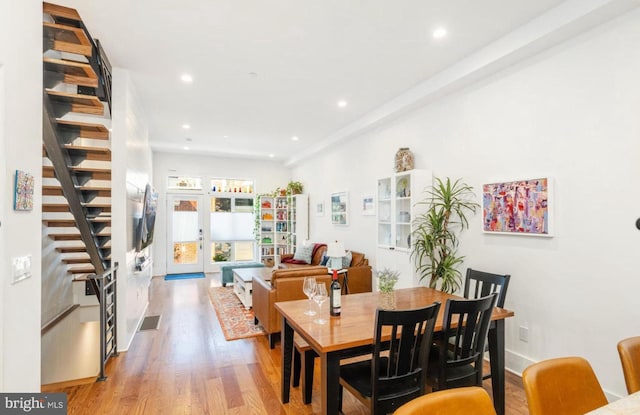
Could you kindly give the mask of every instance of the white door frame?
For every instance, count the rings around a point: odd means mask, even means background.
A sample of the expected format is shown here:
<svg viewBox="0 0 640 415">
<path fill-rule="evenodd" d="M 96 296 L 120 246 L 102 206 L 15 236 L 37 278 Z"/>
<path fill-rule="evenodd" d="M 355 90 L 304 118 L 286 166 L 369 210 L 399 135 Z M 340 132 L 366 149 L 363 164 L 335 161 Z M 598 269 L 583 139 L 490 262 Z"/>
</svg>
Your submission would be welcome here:
<svg viewBox="0 0 640 415">
<path fill-rule="evenodd" d="M 205 228 L 204 219 L 205 209 L 203 203 L 204 198 L 202 194 L 169 193 L 167 197 L 167 259 L 166 270 L 167 274 L 184 273 L 204 272 L 204 236 Z M 174 256 L 173 221 L 174 207 L 174 200 L 197 200 L 198 225 L 199 231 L 196 237 L 197 240 L 184 242 L 199 242 L 198 251 L 196 263 L 190 264 L 174 264 L 173 260 Z"/>
</svg>

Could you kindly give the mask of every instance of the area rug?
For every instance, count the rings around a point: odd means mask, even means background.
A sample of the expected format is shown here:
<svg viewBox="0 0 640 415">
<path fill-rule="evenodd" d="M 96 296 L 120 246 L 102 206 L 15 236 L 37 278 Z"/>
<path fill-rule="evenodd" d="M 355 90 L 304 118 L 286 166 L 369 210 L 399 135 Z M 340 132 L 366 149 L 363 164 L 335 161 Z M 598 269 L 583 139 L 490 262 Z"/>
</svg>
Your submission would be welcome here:
<svg viewBox="0 0 640 415">
<path fill-rule="evenodd" d="M 228 341 L 259 336 L 266 334 L 262 326 L 254 324 L 254 314 L 252 309 L 247 310 L 237 297 L 233 291 L 233 287 L 211 287 L 209 290 L 209 296 L 216 313 L 226 340 Z"/>
<path fill-rule="evenodd" d="M 177 280 L 188 279 L 201 278 L 205 278 L 205 274 L 200 272 L 201 273 L 191 273 L 173 274 L 169 274 L 165 275 L 164 279 L 167 280 Z"/>
</svg>

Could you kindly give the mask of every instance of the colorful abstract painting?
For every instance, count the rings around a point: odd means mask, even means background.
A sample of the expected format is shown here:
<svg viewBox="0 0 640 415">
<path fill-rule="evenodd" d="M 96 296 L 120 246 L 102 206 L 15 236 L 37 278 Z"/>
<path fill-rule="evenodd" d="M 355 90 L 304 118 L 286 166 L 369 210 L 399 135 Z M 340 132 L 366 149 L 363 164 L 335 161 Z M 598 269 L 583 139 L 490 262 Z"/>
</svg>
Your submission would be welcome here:
<svg viewBox="0 0 640 415">
<path fill-rule="evenodd" d="M 545 178 L 534 179 L 490 184 L 483 185 L 483 230 L 487 232 L 551 236 L 550 209 L 549 201 L 550 189 L 550 178 Z"/>
<path fill-rule="evenodd" d="M 24 171 L 16 170 L 15 177 L 14 211 L 31 211 L 33 208 L 34 182 L 34 177 L 30 174 Z"/>
</svg>

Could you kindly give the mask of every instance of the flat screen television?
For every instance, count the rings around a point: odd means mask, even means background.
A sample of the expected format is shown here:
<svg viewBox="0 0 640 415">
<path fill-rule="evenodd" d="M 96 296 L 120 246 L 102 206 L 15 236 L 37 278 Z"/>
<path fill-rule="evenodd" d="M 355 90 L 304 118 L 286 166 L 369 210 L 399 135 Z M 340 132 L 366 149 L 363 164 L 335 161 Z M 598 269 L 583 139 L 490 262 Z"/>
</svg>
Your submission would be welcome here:
<svg viewBox="0 0 640 415">
<path fill-rule="evenodd" d="M 136 229 L 135 248 L 137 253 L 141 251 L 153 242 L 153 238 L 158 200 L 158 193 L 152 188 L 150 184 L 147 184 L 145 188 L 143 203 L 143 210 Z"/>
</svg>

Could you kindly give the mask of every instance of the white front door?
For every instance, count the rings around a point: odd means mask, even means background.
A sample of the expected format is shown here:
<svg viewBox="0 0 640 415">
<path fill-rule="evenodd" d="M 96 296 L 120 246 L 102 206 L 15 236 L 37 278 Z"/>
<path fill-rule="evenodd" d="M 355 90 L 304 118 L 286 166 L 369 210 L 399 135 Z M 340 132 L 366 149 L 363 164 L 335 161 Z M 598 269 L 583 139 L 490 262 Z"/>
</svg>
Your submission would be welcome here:
<svg viewBox="0 0 640 415">
<path fill-rule="evenodd" d="M 167 210 L 168 214 L 167 234 L 167 274 L 204 272 L 203 249 L 203 214 L 202 195 L 173 195 L 169 194 Z"/>
</svg>

